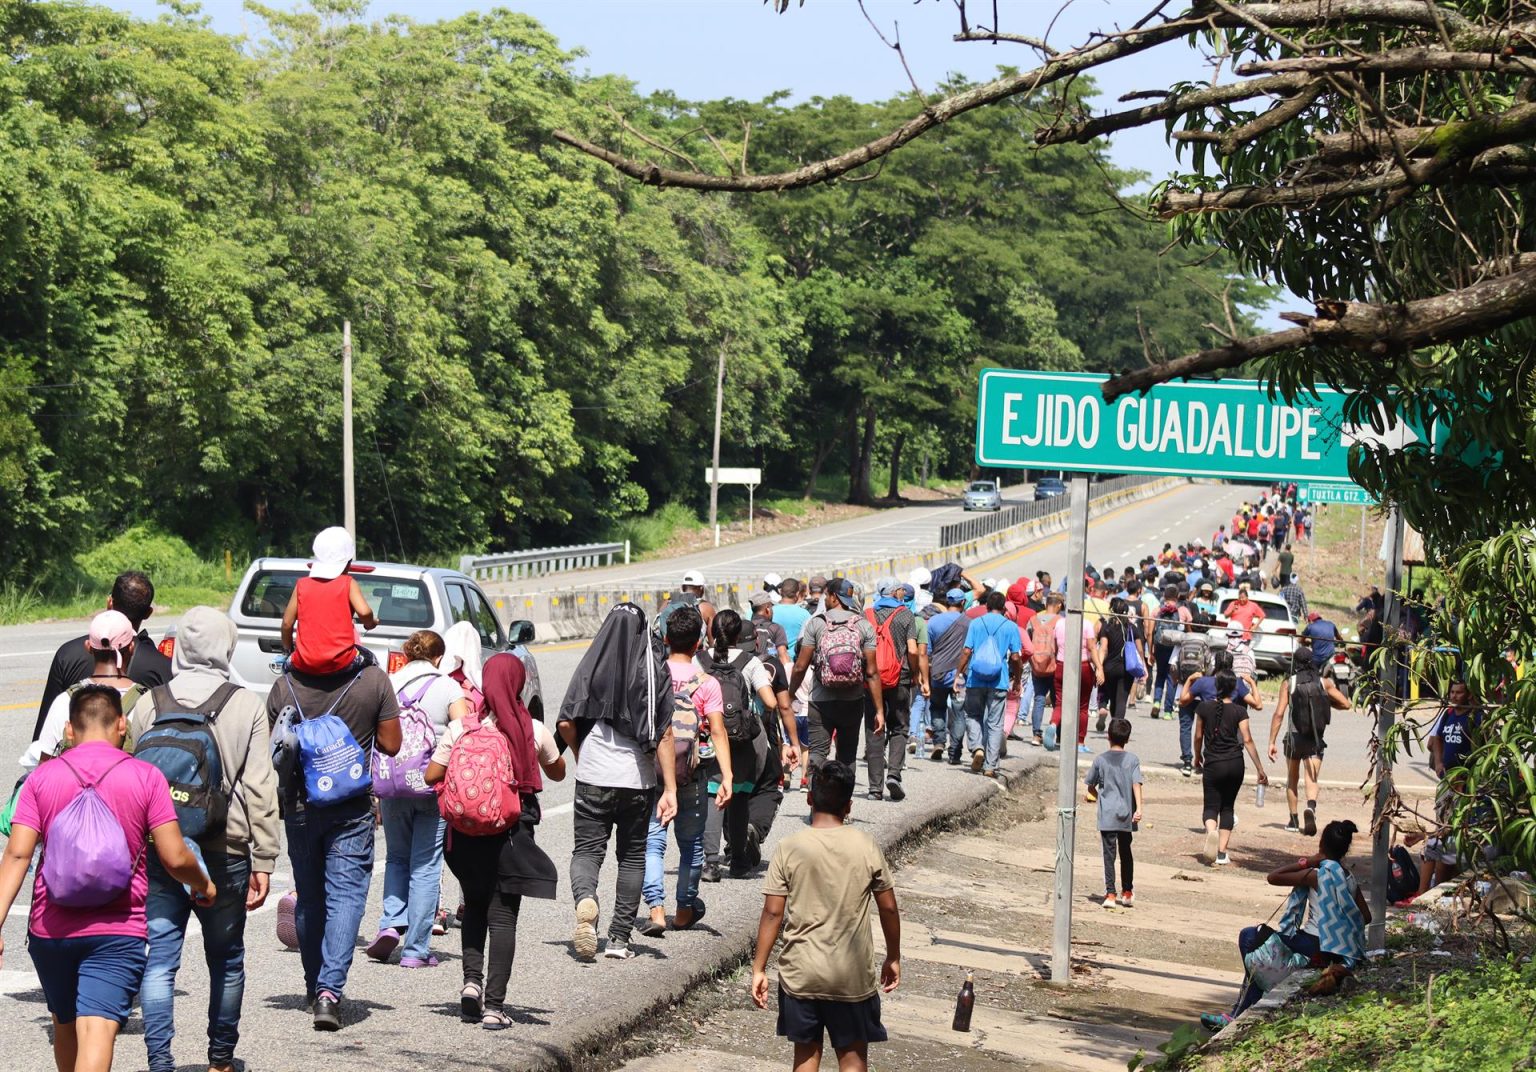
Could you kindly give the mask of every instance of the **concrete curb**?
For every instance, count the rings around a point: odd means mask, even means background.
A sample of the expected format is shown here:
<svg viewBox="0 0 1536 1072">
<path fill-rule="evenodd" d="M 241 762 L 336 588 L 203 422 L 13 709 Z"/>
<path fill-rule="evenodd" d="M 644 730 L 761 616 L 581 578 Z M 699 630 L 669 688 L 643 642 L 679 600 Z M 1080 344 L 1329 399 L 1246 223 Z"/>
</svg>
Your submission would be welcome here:
<svg viewBox="0 0 1536 1072">
<path fill-rule="evenodd" d="M 1220 1052 L 1239 1042 L 1261 1024 L 1268 1021 L 1303 990 L 1321 975 L 1319 970 L 1303 968 L 1294 972 L 1266 994 L 1220 1031 L 1215 1034 L 1207 1044 L 1204 1053 Z"/>
<path fill-rule="evenodd" d="M 754 895 L 749 912 L 725 910 L 717 916 L 713 902 L 706 920 L 719 932 L 708 953 L 646 982 L 653 998 L 644 1006 L 606 1015 L 594 1015 L 564 1043 L 539 1047 L 545 1052 L 537 1062 L 518 1066 L 532 1072 L 592 1072 L 613 1067 L 614 1050 L 633 1028 L 684 1000 L 694 989 L 732 972 L 750 959 L 755 941 L 761 901 Z M 940 825 L 980 807 L 1028 775 L 1040 763 L 1037 755 L 1012 755 L 1001 761 L 998 780 L 969 775 L 949 783 L 959 788 L 919 805 L 895 824 L 885 824 L 869 831 L 888 856 Z M 855 820 L 865 803 L 862 796 L 855 796 Z M 774 835 L 781 836 L 792 827 L 781 823 Z M 916 802 L 916 794 L 907 800 Z"/>
<path fill-rule="evenodd" d="M 541 592 L 492 595 L 492 600 L 504 620 L 526 619 L 533 622 L 539 640 L 573 640 L 593 637 L 612 606 L 622 602 L 634 602 L 653 615 L 672 600 L 672 589 L 620 585 L 604 586 L 573 585 Z M 931 569 L 948 561 L 971 566 L 1067 530 L 1069 515 L 1064 502 L 1062 510 L 955 546 L 853 563 L 843 562 L 829 565 L 819 572 L 848 577 L 869 590 L 877 579 L 889 576 L 904 577 L 919 566 Z M 1182 478 L 1165 478 L 1114 492 L 1090 502 L 1090 519 L 1131 504 L 1151 498 L 1189 482 Z M 727 578 L 709 585 L 709 599 L 718 607 L 741 608 L 760 580 L 756 577 Z"/>
</svg>

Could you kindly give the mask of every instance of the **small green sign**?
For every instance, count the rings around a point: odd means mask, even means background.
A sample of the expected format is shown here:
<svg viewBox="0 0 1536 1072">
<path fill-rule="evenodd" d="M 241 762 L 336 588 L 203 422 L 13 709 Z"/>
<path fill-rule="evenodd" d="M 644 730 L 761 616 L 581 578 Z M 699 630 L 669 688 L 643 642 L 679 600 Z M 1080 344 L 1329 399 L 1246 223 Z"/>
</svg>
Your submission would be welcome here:
<svg viewBox="0 0 1536 1072">
<path fill-rule="evenodd" d="M 1345 392 L 1315 387 L 1310 396 L 1290 405 L 1257 381 L 1176 382 L 1157 385 L 1145 395 L 1129 394 L 1106 406 L 1100 388 L 1109 377 L 1095 374 L 987 369 L 980 374 L 976 457 L 979 465 L 1112 473 L 1162 473 L 1244 480 L 1294 480 L 1311 484 L 1352 484 L 1347 466 L 1350 445 L 1376 443 L 1399 448 L 1422 439 L 1421 431 L 1399 422 L 1383 431 L 1348 421 L 1344 415 Z"/>
<path fill-rule="evenodd" d="M 1345 485 L 1323 484 L 1317 485 L 1306 484 L 1298 486 L 1298 497 L 1301 501 L 1312 504 L 1329 504 L 1359 506 L 1376 506 L 1376 499 L 1365 489 L 1355 484 Z"/>
</svg>

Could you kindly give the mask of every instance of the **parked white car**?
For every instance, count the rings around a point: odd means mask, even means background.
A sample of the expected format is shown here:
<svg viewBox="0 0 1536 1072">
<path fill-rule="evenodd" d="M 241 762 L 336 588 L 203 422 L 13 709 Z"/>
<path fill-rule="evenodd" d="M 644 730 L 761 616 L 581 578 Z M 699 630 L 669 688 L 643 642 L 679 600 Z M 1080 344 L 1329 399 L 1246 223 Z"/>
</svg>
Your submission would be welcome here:
<svg viewBox="0 0 1536 1072">
<path fill-rule="evenodd" d="M 1265 618 L 1255 626 L 1251 642 L 1257 668 L 1261 674 L 1283 676 L 1289 675 L 1297 643 L 1296 636 L 1301 626 L 1293 618 L 1289 607 L 1279 595 L 1251 591 L 1248 597 L 1264 611 Z M 1218 624 L 1223 627 L 1228 624 L 1226 616 L 1228 609 L 1238 598 L 1238 590 L 1223 588 L 1218 593 Z M 1218 644 L 1224 647 L 1224 635 Z"/>
</svg>

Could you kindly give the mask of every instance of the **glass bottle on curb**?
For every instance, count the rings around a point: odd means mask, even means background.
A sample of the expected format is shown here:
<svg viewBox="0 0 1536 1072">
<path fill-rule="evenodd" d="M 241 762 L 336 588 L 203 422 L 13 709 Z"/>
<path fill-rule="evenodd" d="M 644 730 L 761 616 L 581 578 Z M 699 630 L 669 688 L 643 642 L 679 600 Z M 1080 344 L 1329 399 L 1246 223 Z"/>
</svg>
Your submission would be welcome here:
<svg viewBox="0 0 1536 1072">
<path fill-rule="evenodd" d="M 969 1032 L 971 1028 L 971 1022 L 975 999 L 974 986 L 974 972 L 967 972 L 965 981 L 957 997 L 952 1027 L 955 1032 Z"/>
</svg>

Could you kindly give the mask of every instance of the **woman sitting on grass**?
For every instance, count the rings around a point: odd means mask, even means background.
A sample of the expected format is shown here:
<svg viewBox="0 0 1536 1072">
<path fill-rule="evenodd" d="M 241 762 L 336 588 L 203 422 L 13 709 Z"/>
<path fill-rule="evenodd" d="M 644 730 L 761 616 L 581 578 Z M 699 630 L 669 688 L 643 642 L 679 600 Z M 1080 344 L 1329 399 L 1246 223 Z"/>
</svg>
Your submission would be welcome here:
<svg viewBox="0 0 1536 1072">
<path fill-rule="evenodd" d="M 1352 873 L 1342 865 L 1358 827 L 1348 820 L 1330 822 L 1320 836 L 1320 851 L 1274 870 L 1268 877 L 1270 885 L 1294 887 L 1276 933 L 1292 955 L 1297 967 L 1323 967 L 1336 964 L 1351 970 L 1364 956 L 1366 927 L 1372 916 Z M 1211 1031 L 1219 1030 L 1259 999 L 1264 989 L 1253 976 L 1250 958 L 1271 937 L 1267 927 L 1249 927 L 1241 932 L 1238 945 L 1247 969 L 1245 983 L 1231 1013 L 1205 1013 L 1200 1020 Z"/>
</svg>

